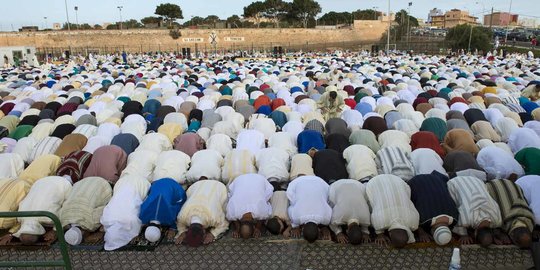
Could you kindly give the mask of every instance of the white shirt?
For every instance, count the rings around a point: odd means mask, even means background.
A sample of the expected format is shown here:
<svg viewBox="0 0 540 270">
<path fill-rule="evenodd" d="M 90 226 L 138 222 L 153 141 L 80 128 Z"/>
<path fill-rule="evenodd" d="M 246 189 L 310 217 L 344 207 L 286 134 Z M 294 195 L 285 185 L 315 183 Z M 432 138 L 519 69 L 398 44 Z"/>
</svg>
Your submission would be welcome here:
<svg viewBox="0 0 540 270">
<path fill-rule="evenodd" d="M 256 164 L 258 168 L 258 173 L 268 178 L 276 178 L 280 181 L 285 181 L 289 180 L 289 169 L 290 165 L 289 154 L 285 150 L 277 148 L 265 148 L 260 150 L 256 157 Z"/>
<path fill-rule="evenodd" d="M 253 155 L 257 155 L 259 151 L 265 147 L 265 138 L 263 133 L 259 131 L 255 130 L 242 130 L 238 135 L 236 142 L 237 142 L 236 147 L 237 150 L 246 150 L 250 151 Z"/>
<path fill-rule="evenodd" d="M 416 175 L 423 174 L 431 174 L 434 170 L 444 175 L 449 176 L 443 167 L 443 161 L 437 153 L 431 149 L 427 148 L 418 148 L 411 153 L 411 159 Z"/>
<path fill-rule="evenodd" d="M 290 179 L 293 180 L 299 176 L 301 174 L 308 176 L 312 176 L 314 175 L 313 164 L 312 158 L 307 154 L 297 154 L 292 157 L 290 175 Z"/>
<path fill-rule="evenodd" d="M 286 222 L 289 223 L 290 221 L 288 213 L 289 202 L 288 200 L 286 191 L 275 191 L 272 195 L 271 199 L 270 200 L 272 211 L 272 215 L 273 217 L 277 217 Z"/>
<path fill-rule="evenodd" d="M 257 173 L 257 170 L 255 166 L 255 158 L 253 154 L 248 150 L 240 150 L 234 149 L 224 158 L 221 176 L 224 183 L 230 183 L 237 177 L 244 174 L 253 173 Z"/>
<path fill-rule="evenodd" d="M 529 175 L 521 177 L 515 183 L 520 186 L 523 191 L 524 196 L 529 204 L 529 206 L 534 214 L 535 218 L 535 224 L 540 226 L 540 176 L 534 175 Z"/>
<path fill-rule="evenodd" d="M 383 132 L 378 136 L 378 140 L 380 147 L 381 145 L 381 149 L 387 147 L 393 146 L 401 148 L 404 152 L 411 153 L 410 139 L 408 135 L 404 132 L 397 130 L 388 130 Z"/>
<path fill-rule="evenodd" d="M 362 227 L 364 232 L 368 232 L 368 228 L 371 224 L 370 219 L 370 213 L 366 195 L 366 186 L 357 180 L 347 179 L 343 179 L 337 181 L 330 185 L 329 198 L 329 202 L 332 209 L 332 215 L 330 227 L 334 233 L 338 234 L 342 231 L 340 225 L 348 225 L 355 222 Z"/>
<path fill-rule="evenodd" d="M 127 164 L 126 168 L 122 172 L 121 177 L 128 175 L 138 175 L 143 177 L 146 179 L 150 180 L 152 174 L 155 167 L 156 161 L 158 157 L 158 153 L 153 151 L 147 150 L 137 150 L 128 156 Z"/>
<path fill-rule="evenodd" d="M 191 161 L 189 156 L 181 151 L 175 150 L 168 150 L 160 153 L 156 161 L 152 179 L 155 181 L 164 178 L 171 178 L 181 184 L 184 184 L 186 180 L 186 174 L 188 170 Z"/>
<path fill-rule="evenodd" d="M 277 132 L 272 135 L 268 141 L 268 147 L 275 147 L 286 151 L 289 155 L 291 157 L 297 153 L 297 151 L 296 138 L 291 134 L 287 132 Z"/>
<path fill-rule="evenodd" d="M 351 145 L 344 150 L 343 155 L 344 158 L 347 162 L 347 170 L 350 178 L 357 180 L 360 180 L 367 177 L 372 177 L 378 174 L 377 170 L 377 166 L 375 160 L 376 156 L 371 149 L 366 146 L 362 145 Z"/>
<path fill-rule="evenodd" d="M 244 214 L 251 213 L 254 220 L 264 220 L 269 218 L 272 212 L 272 209 L 269 201 L 272 195 L 273 190 L 273 186 L 268 182 L 264 176 L 257 174 L 246 174 L 238 177 L 229 185 L 229 192 L 226 218 L 231 221 L 236 220 L 240 220 Z"/>
<path fill-rule="evenodd" d="M 276 131 L 276 126 L 273 120 L 269 118 L 257 118 L 259 119 L 254 119 L 252 123 L 250 123 L 253 129 L 259 131 L 263 133 L 265 139 L 269 139 L 273 133 L 274 134 Z"/>
<path fill-rule="evenodd" d="M 215 134 L 211 136 L 210 136 L 208 140 L 206 142 L 206 148 L 218 151 L 223 157 L 227 155 L 233 148 L 232 145 L 232 141 L 230 137 L 224 134 Z"/>
<path fill-rule="evenodd" d="M 402 179 L 397 176 L 388 174 L 382 174 L 371 179 L 366 185 L 366 194 L 372 209 L 371 222 L 377 234 L 383 233 L 385 230 L 402 229 L 408 233 L 408 243 L 415 242 L 413 231 L 417 230 L 419 223 L 419 214 L 414 205 L 410 199 L 410 187 Z"/>
<path fill-rule="evenodd" d="M 481 149 L 477 156 L 477 161 L 480 166 L 485 170 L 489 179 L 507 179 L 513 172 L 519 176 L 517 177 L 524 175 L 525 173 L 521 165 L 515 160 L 513 156 L 504 150 L 496 146 L 489 146 Z"/>
<path fill-rule="evenodd" d="M 290 205 L 288 211 L 292 227 L 295 228 L 307 223 L 312 222 L 323 225 L 329 225 L 331 218 L 332 210 L 328 202 L 329 185 L 325 181 L 318 177 L 314 176 L 302 176 L 292 181 L 289 185 L 287 191 L 287 196 L 290 202 Z"/>
<path fill-rule="evenodd" d="M 192 156 L 191 161 L 191 166 L 186 175 L 187 181 L 192 183 L 199 180 L 203 176 L 207 177 L 208 179 L 221 180 L 221 168 L 224 160 L 220 153 L 214 150 L 207 149 L 198 151 Z"/>
</svg>

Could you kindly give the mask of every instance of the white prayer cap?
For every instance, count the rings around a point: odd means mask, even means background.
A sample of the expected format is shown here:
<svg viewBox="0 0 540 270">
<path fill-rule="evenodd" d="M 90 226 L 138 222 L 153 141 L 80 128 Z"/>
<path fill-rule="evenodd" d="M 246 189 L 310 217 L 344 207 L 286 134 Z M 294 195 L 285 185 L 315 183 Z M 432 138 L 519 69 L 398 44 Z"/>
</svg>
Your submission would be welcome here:
<svg viewBox="0 0 540 270">
<path fill-rule="evenodd" d="M 81 230 L 76 226 L 72 226 L 65 234 L 64 236 L 67 243 L 73 246 L 79 245 L 82 241 L 83 236 Z"/>
<path fill-rule="evenodd" d="M 154 242 L 158 242 L 161 237 L 161 233 L 158 227 L 154 226 L 148 226 L 145 231 L 145 238 L 149 241 L 153 243 Z"/>
<path fill-rule="evenodd" d="M 452 237 L 452 234 L 450 230 L 447 226 L 439 226 L 435 231 L 433 235 L 433 237 L 437 245 L 445 245 L 449 243 Z"/>
</svg>

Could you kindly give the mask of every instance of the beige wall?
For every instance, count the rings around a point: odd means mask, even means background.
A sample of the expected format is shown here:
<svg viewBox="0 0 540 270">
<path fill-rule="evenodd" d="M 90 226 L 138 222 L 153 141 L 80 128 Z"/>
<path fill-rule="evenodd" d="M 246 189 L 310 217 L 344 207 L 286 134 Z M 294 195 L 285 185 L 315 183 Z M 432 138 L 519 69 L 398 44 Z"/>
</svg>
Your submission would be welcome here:
<svg viewBox="0 0 540 270">
<path fill-rule="evenodd" d="M 125 30 L 121 31 L 113 30 L 73 31 L 58 31 L 27 33 L 0 33 L 0 46 L 34 46 L 38 48 L 80 48 L 115 47 L 124 49 L 128 51 L 139 51 L 149 48 L 156 51 L 158 47 L 162 50 L 173 50 L 184 47 L 195 47 L 195 43 L 199 48 L 210 47 L 209 37 L 212 30 L 218 35 L 218 47 L 227 48 L 243 48 L 267 46 L 291 46 L 309 44 L 318 44 L 348 42 L 365 42 L 378 41 L 381 37 L 385 30 L 385 24 L 375 21 L 368 23 L 358 21 L 353 29 L 322 30 L 318 29 L 204 29 L 180 29 L 182 36 L 176 40 L 170 38 L 168 30 L 153 30 L 147 29 Z"/>
</svg>

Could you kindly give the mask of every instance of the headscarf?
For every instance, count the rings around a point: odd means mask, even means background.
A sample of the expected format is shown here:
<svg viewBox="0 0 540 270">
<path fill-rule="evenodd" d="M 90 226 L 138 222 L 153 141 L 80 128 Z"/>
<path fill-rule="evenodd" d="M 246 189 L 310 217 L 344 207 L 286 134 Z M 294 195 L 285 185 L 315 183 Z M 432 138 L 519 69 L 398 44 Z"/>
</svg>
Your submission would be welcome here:
<svg viewBox="0 0 540 270">
<path fill-rule="evenodd" d="M 181 151 L 186 154 L 191 158 L 197 151 L 205 149 L 204 148 L 205 141 L 197 134 L 195 133 L 185 133 L 175 138 L 173 143 L 174 145 L 174 149 L 177 150 Z"/>
<path fill-rule="evenodd" d="M 438 139 L 435 135 L 434 133 L 427 131 L 420 131 L 412 135 L 410 144 L 413 151 L 420 148 L 428 148 L 436 152 L 441 158 L 445 156 L 445 152 Z"/>
<path fill-rule="evenodd" d="M 94 153 L 91 161 L 87 169 L 84 174 L 84 178 L 93 176 L 97 176 L 101 177 L 114 184 L 119 178 L 127 163 L 127 154 L 119 147 L 115 145 L 111 145 L 109 146 L 104 146 L 97 149 Z"/>
</svg>

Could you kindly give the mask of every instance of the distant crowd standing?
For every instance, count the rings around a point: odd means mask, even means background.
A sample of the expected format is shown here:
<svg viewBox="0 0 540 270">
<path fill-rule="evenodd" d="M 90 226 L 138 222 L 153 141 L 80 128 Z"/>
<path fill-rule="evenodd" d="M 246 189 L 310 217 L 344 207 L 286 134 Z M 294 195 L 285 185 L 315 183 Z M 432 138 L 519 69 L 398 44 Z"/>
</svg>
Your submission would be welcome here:
<svg viewBox="0 0 540 270">
<path fill-rule="evenodd" d="M 375 243 L 399 248 L 415 242 L 431 242 L 444 246 L 454 239 L 462 244 L 514 244 L 525 249 L 539 236 L 540 208 L 540 59 L 519 54 L 479 56 L 469 55 L 438 56 L 402 54 L 371 56 L 364 53 L 322 54 L 300 54 L 280 59 L 237 59 L 183 60 L 172 54 L 122 55 L 122 62 L 114 55 L 93 56 L 81 62 L 2 70 L 0 81 L 0 211 L 49 211 L 60 217 L 67 241 L 71 246 L 104 238 L 106 251 L 124 247 L 136 238 L 155 243 L 165 238 L 193 247 L 212 243 L 229 230 L 233 238 L 255 238 L 270 234 L 308 240 L 333 240 L 343 244 Z M 9 232 L 0 237 L 0 246 L 17 240 L 25 245 L 56 240 L 50 219 L 42 217 L 0 218 L 0 228 Z"/>
</svg>

